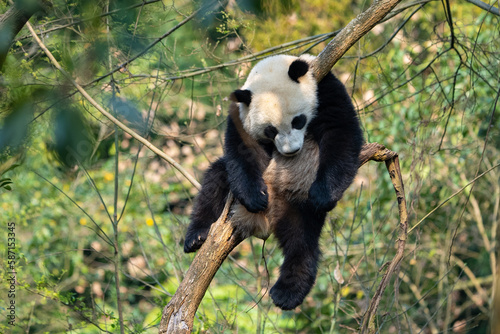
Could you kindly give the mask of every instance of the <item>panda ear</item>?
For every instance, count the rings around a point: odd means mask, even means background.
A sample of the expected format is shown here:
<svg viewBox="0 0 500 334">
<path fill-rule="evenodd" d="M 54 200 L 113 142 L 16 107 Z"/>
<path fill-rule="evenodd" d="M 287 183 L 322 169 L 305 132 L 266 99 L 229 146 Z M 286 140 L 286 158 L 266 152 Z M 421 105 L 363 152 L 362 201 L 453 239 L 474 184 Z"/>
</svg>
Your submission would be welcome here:
<svg viewBox="0 0 500 334">
<path fill-rule="evenodd" d="M 288 72 L 289 77 L 294 81 L 298 83 L 299 83 L 298 78 L 302 77 L 303 76 L 308 72 L 309 68 L 309 67 L 308 63 L 303 60 L 299 59 L 298 59 L 294 61 L 293 61 L 290 66 Z"/>
<path fill-rule="evenodd" d="M 238 102 L 246 104 L 248 106 L 249 106 L 251 102 L 252 94 L 250 90 L 236 90 L 230 95 L 230 99 L 236 102 Z"/>
</svg>

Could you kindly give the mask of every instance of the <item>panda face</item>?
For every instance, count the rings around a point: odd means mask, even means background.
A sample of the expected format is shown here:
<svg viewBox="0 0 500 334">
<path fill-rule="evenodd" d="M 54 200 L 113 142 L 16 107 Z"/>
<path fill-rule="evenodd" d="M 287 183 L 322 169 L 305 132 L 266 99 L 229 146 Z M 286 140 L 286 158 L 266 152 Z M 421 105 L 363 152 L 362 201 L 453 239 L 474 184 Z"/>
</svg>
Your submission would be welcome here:
<svg viewBox="0 0 500 334">
<path fill-rule="evenodd" d="M 292 156 L 300 152 L 303 145 L 305 134 L 306 125 L 308 122 L 307 116 L 300 114 L 292 119 L 290 126 L 284 127 L 280 127 L 286 129 L 281 131 L 273 125 L 268 125 L 264 130 L 264 137 L 274 142 L 275 146 L 280 153 L 285 156 Z"/>
<path fill-rule="evenodd" d="M 260 62 L 253 68 L 241 90 L 234 91 L 234 95 L 239 104 L 241 120 L 246 131 L 254 138 L 258 140 L 272 140 L 278 152 L 284 156 L 292 156 L 298 153 L 302 148 L 308 123 L 315 117 L 317 105 L 317 84 L 309 68 L 309 62 L 314 58 L 310 56 L 295 57 L 282 55 L 267 58 Z"/>
</svg>

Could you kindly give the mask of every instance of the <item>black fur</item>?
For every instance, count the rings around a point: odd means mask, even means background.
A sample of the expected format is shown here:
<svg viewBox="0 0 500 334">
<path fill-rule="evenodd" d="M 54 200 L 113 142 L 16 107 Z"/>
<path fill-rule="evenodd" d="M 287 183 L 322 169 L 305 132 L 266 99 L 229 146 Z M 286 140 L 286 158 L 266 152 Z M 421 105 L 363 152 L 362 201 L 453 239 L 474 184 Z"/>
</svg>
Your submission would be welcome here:
<svg viewBox="0 0 500 334">
<path fill-rule="evenodd" d="M 319 103 L 317 116 L 309 123 L 307 131 L 319 145 L 320 151 L 320 163 L 316 179 L 309 191 L 309 200 L 305 203 L 291 203 L 289 210 L 283 217 L 283 222 L 278 222 L 274 232 L 279 241 L 285 258 L 281 268 L 280 278 L 271 290 L 270 294 L 275 304 L 285 310 L 292 309 L 301 304 L 303 300 L 314 284 L 320 252 L 318 245 L 321 231 L 326 217 L 326 213 L 334 208 L 344 192 L 352 182 L 357 172 L 359 165 L 359 155 L 363 142 L 362 133 L 356 113 L 349 96 L 344 86 L 331 72 L 318 84 L 318 93 Z"/>
<path fill-rule="evenodd" d="M 268 198 L 267 187 L 262 177 L 264 167 L 259 164 L 260 159 L 255 151 L 244 143 L 230 115 L 227 119 L 227 126 L 225 138 L 225 152 L 226 170 L 228 174 L 228 179 L 231 191 L 236 199 L 250 212 L 255 213 L 264 211 L 268 205 Z"/>
<path fill-rule="evenodd" d="M 297 116 L 292 120 L 292 127 L 293 129 L 297 129 L 299 130 L 303 128 L 307 122 L 307 118 L 304 114 Z"/>
<path fill-rule="evenodd" d="M 275 126 L 269 125 L 264 130 L 264 135 L 268 138 L 272 140 L 275 138 L 278 133 L 278 131 Z"/>
<path fill-rule="evenodd" d="M 359 155 L 363 142 L 363 136 L 356 113 L 349 96 L 344 86 L 333 74 L 329 73 L 318 85 L 318 93 L 319 103 L 317 116 L 309 123 L 307 132 L 314 136 L 315 141 L 319 143 L 320 153 L 320 164 L 316 179 L 309 191 L 309 201 L 317 210 L 327 212 L 333 209 L 343 193 L 353 181 L 359 166 Z"/>
<path fill-rule="evenodd" d="M 327 212 L 333 209 L 343 193 L 352 182 L 357 172 L 359 164 L 359 155 L 363 142 L 363 138 L 358 119 L 350 98 L 344 86 L 331 72 L 318 85 L 318 95 L 319 103 L 316 117 L 308 124 L 307 133 L 319 144 L 320 162 L 316 178 L 309 191 L 308 201 L 293 200 L 285 205 L 282 216 L 277 221 L 274 232 L 283 251 L 284 258 L 279 279 L 269 292 L 275 304 L 286 311 L 299 306 L 314 284 L 317 272 L 317 266 L 320 256 L 319 239 Z M 225 141 L 225 156 L 213 164 L 206 174 L 202 189 L 193 210 L 192 219 L 186 238 L 185 251 L 189 252 L 198 249 L 205 239 L 211 224 L 216 221 L 223 207 L 229 188 L 235 196 L 250 212 L 259 212 L 265 210 L 268 205 L 267 187 L 262 178 L 264 167 L 259 162 L 258 152 L 247 146 L 238 132 L 234 122 L 229 115 Z M 291 79 L 304 75 L 302 61 L 295 61 L 289 69 Z M 275 148 L 267 143 L 259 143 L 269 155 Z"/>
<path fill-rule="evenodd" d="M 305 297 L 309 292 L 314 284 L 317 272 L 317 264 L 320 256 L 319 243 L 320 233 L 326 217 L 326 212 L 319 212 L 309 203 L 292 203 L 283 214 L 282 218 L 277 223 L 274 233 L 278 240 L 284 256 L 284 260 L 280 270 L 280 277 L 270 291 L 270 294 L 275 304 L 284 310 L 290 310 L 300 305 Z"/>
<path fill-rule="evenodd" d="M 302 60 L 298 59 L 291 63 L 291 64 L 288 71 L 288 74 L 291 79 L 296 82 L 299 83 L 298 79 L 307 73 L 309 69 L 309 67 L 308 63 Z"/>
<path fill-rule="evenodd" d="M 229 190 L 225 160 L 223 157 L 213 163 L 206 172 L 203 179 L 202 187 L 197 197 L 197 201 L 194 209 L 191 215 L 191 222 L 186 233 L 184 247 L 185 253 L 193 252 L 200 248 L 206 239 L 212 223 L 216 221 L 222 213 Z"/>
<path fill-rule="evenodd" d="M 235 90 L 233 93 L 235 97 L 237 102 L 240 102 L 245 104 L 248 106 L 250 105 L 251 101 L 252 93 L 248 90 Z"/>
</svg>

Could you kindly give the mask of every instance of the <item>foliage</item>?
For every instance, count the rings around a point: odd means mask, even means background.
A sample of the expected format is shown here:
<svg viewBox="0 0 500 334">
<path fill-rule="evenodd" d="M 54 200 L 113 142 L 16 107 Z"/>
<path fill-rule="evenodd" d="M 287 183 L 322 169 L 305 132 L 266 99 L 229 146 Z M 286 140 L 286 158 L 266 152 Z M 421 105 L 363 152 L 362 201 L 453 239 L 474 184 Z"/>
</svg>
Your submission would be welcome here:
<svg viewBox="0 0 500 334">
<path fill-rule="evenodd" d="M 60 76 L 26 30 L 21 30 L 2 70 L 0 107 L 0 194 L 3 222 L 16 222 L 16 328 L 0 322 L 0 331 L 37 333 L 73 331 L 79 333 L 119 332 L 121 304 L 125 332 L 155 333 L 161 311 L 177 288 L 193 257 L 183 254 L 181 246 L 196 189 L 174 169 L 106 120 Z M 500 168 L 491 170 L 462 192 L 454 194 L 481 173 L 499 164 L 500 19 L 466 2 L 453 4 L 450 22 L 443 3 L 433 1 L 409 9 L 377 27 L 352 49 L 333 70 L 352 94 L 369 142 L 379 142 L 400 154 L 412 227 L 405 256 L 393 289 L 387 289 L 379 308 L 378 327 L 381 332 L 486 332 L 494 269 L 498 260 L 494 248 L 499 218 Z M 261 5 L 255 12 L 231 3 L 222 9 L 205 11 L 149 48 L 158 38 L 184 20 L 199 4 L 183 1 L 55 1 L 49 11 L 31 20 L 50 51 L 95 100 L 161 149 L 199 179 L 211 161 L 222 154 L 221 144 L 229 92 L 240 86 L 259 52 L 296 40 L 271 52 L 319 53 L 328 41 L 300 39 L 340 29 L 367 4 L 357 2 L 285 1 L 285 12 Z M 323 258 L 315 288 L 296 311 L 283 312 L 272 305 L 267 293 L 278 276 L 281 254 L 274 241 L 245 240 L 219 270 L 199 309 L 195 332 L 342 333 L 357 328 L 395 245 L 397 214 L 394 191 L 383 167 L 369 162 L 329 218 L 322 239 Z M 4 279 L 0 285 L 0 314 L 5 314 L 7 284 Z M 449 198 L 448 202 L 422 221 L 425 215 Z M 0 1 L 1 10 L 8 8 L 7 1 Z M 3 266 L 2 278 L 10 272 Z M 117 290 L 116 272 L 120 279 Z"/>
</svg>

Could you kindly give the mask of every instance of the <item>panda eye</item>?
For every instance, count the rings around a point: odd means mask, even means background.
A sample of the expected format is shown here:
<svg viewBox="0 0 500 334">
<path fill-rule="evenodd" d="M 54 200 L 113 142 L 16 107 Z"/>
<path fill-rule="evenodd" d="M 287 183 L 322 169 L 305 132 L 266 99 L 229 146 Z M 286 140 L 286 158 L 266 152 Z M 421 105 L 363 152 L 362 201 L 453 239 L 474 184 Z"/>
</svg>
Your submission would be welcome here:
<svg viewBox="0 0 500 334">
<path fill-rule="evenodd" d="M 298 130 L 302 129 L 305 125 L 307 121 L 307 118 L 304 114 L 297 116 L 292 120 L 292 128 L 294 129 L 298 129 Z"/>
<path fill-rule="evenodd" d="M 269 125 L 264 130 L 264 134 L 267 138 L 272 139 L 274 139 L 278 133 L 278 131 L 275 126 Z"/>
</svg>

